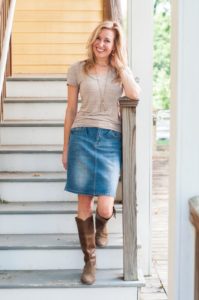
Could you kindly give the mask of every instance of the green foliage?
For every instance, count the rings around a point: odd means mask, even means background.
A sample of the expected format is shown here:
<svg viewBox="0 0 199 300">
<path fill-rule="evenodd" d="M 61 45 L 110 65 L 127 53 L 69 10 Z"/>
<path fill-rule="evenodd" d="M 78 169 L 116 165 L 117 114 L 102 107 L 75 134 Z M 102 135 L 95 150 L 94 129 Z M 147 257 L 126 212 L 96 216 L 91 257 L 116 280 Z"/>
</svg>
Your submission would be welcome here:
<svg viewBox="0 0 199 300">
<path fill-rule="evenodd" d="M 154 3 L 154 54 L 153 77 L 153 87 L 154 85 L 153 94 L 154 109 L 169 109 L 170 95 L 170 30 L 171 26 L 170 21 L 170 5 L 169 0 L 155 0 Z"/>
</svg>

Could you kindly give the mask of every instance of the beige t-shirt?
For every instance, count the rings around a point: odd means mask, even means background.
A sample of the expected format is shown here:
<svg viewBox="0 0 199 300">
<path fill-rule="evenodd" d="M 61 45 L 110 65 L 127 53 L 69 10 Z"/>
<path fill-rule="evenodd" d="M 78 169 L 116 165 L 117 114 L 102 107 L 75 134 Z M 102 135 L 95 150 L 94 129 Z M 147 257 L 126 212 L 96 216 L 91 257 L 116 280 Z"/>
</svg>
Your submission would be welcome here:
<svg viewBox="0 0 199 300">
<path fill-rule="evenodd" d="M 121 122 L 119 110 L 119 105 L 118 101 L 122 94 L 123 90 L 122 84 L 114 81 L 116 74 L 114 68 L 109 69 L 108 73 L 100 75 L 89 74 L 88 76 L 83 69 L 84 61 L 79 61 L 71 66 L 68 71 L 67 78 L 67 84 L 70 85 L 78 86 L 80 95 L 82 101 L 80 109 L 77 114 L 73 123 L 72 128 L 79 127 L 95 127 L 121 131 Z"/>
</svg>

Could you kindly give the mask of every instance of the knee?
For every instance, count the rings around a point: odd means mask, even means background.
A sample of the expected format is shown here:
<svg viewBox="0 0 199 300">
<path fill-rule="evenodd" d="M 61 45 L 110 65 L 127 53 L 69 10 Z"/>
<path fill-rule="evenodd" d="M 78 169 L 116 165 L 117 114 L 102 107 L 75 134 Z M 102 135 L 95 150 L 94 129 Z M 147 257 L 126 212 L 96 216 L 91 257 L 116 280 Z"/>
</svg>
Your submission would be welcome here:
<svg viewBox="0 0 199 300">
<path fill-rule="evenodd" d="M 108 219 L 112 216 L 113 212 L 113 207 L 111 206 L 112 207 L 108 206 L 99 206 L 97 209 L 98 214 L 103 218 Z"/>
</svg>

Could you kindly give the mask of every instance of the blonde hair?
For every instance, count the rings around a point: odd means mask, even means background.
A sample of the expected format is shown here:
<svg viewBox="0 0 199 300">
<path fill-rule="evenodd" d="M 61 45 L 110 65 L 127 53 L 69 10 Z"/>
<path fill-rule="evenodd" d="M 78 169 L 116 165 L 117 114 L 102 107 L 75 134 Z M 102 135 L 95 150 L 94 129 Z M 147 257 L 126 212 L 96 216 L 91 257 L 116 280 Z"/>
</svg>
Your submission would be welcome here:
<svg viewBox="0 0 199 300">
<path fill-rule="evenodd" d="M 114 31 L 115 32 L 114 45 L 114 57 L 115 57 L 118 64 L 114 66 L 116 71 L 116 80 L 120 80 L 120 76 L 119 73 L 120 69 L 125 67 L 127 64 L 127 57 L 126 50 L 124 46 L 123 36 L 122 29 L 119 23 L 115 21 L 103 21 L 95 28 L 88 40 L 87 45 L 87 55 L 88 57 L 86 61 L 85 60 L 84 69 L 85 73 L 88 74 L 90 69 L 94 67 L 95 63 L 95 57 L 93 51 L 93 44 L 96 40 L 100 33 L 103 29 L 109 29 Z"/>
</svg>

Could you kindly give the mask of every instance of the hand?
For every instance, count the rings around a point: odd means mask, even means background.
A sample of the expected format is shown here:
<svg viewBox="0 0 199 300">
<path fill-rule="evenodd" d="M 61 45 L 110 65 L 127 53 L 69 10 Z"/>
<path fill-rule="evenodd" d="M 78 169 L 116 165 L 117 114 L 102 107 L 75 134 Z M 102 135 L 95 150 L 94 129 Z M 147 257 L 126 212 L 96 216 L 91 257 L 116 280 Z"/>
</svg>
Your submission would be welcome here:
<svg viewBox="0 0 199 300">
<path fill-rule="evenodd" d="M 67 160 L 68 156 L 67 158 L 68 154 L 67 156 L 68 152 L 67 149 L 64 149 L 62 155 L 62 163 L 65 170 L 67 169 Z"/>
<path fill-rule="evenodd" d="M 110 62 L 112 67 L 113 67 L 119 71 L 120 70 L 124 69 L 124 67 L 120 60 L 114 55 L 112 55 L 111 58 Z"/>
</svg>

